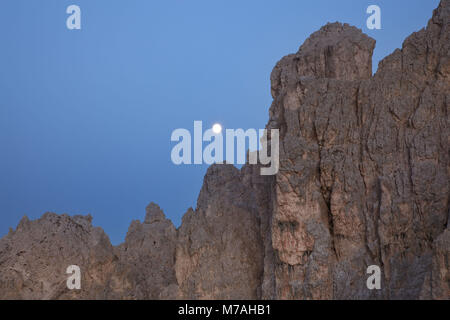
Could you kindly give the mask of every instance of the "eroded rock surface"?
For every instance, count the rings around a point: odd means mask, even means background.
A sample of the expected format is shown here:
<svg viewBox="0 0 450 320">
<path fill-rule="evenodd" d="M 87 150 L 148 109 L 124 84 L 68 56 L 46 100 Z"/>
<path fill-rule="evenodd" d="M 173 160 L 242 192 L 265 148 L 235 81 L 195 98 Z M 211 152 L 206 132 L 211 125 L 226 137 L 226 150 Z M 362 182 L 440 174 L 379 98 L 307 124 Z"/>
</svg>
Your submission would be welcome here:
<svg viewBox="0 0 450 320">
<path fill-rule="evenodd" d="M 338 23 L 328 24 L 305 41 L 297 53 L 284 57 L 275 67 L 271 75 L 273 102 L 267 129 L 280 129 L 280 170 L 276 176 L 260 176 L 258 166 L 247 165 L 239 170 L 230 165 L 215 165 L 209 168 L 195 210 L 189 209 L 177 231 L 157 205 L 150 203 L 144 223 L 132 222 L 124 243 L 114 248 L 101 229 L 92 227 L 90 217 L 47 214 L 35 222 L 24 218 L 16 229 L 0 240 L 0 299 L 261 299 L 450 299 L 449 255 L 450 249 L 449 208 L 450 0 L 442 0 L 425 29 L 411 35 L 398 50 L 380 62 L 378 70 L 372 77 L 372 53 L 376 42 L 356 28 Z M 73 263 L 82 268 L 82 290 L 71 291 L 66 288 L 66 267 Z M 368 265 L 381 267 L 382 282 L 380 290 L 369 290 L 366 285 Z"/>
<path fill-rule="evenodd" d="M 0 240 L 0 299 L 107 299 L 108 285 L 117 258 L 113 253 L 113 248 L 107 236 L 102 229 L 92 227 L 90 216 L 79 216 L 57 215 L 53 213 L 46 213 L 39 220 L 31 221 L 24 217 L 16 229 Z M 81 269 L 81 281 L 83 290 L 68 290 L 66 283 L 69 276 L 66 272 L 69 265 L 78 265 Z"/>
<path fill-rule="evenodd" d="M 177 284 L 175 276 L 175 254 L 177 234 L 176 230 L 171 221 L 166 218 L 163 212 L 158 205 L 151 203 L 146 209 L 146 216 L 144 222 L 133 221 L 130 226 L 124 243 L 118 246 L 115 251 L 119 259 L 114 274 L 118 282 L 112 292 L 115 298 L 138 299 L 146 299 L 177 298 Z"/>
<path fill-rule="evenodd" d="M 264 269 L 264 245 L 260 228 L 260 219 L 255 194 L 243 181 L 247 170 L 240 171 L 231 165 L 215 165 L 210 167 L 204 179 L 204 183 L 198 199 L 197 208 L 194 212 L 191 208 L 184 216 L 181 227 L 178 231 L 178 238 L 176 262 L 176 272 L 181 291 L 181 297 L 189 299 L 256 299 L 261 296 L 260 287 Z"/>
<path fill-rule="evenodd" d="M 372 63 L 366 58 L 373 48 L 373 43 L 364 36 L 355 37 L 356 29 L 345 25 L 333 24 L 324 27 L 302 46 L 297 54 L 288 56 L 281 60 L 272 73 L 272 90 L 274 101 L 270 111 L 269 128 L 281 129 L 280 172 L 276 178 L 271 240 L 278 259 L 275 272 L 276 284 L 276 297 L 290 299 L 345 298 L 419 298 L 425 279 L 431 273 L 433 241 L 443 233 L 448 219 L 449 176 L 448 119 L 450 96 L 449 67 L 449 19 L 450 1 L 443 1 L 426 28 L 413 34 L 404 42 L 403 47 L 382 61 L 374 77 L 366 77 Z M 365 282 L 367 265 L 381 266 L 383 277 L 381 290 L 368 291 Z M 321 41 L 313 40 L 322 36 L 337 39 L 334 43 L 350 43 L 325 51 Z M 335 51 L 345 56 L 365 57 L 352 59 L 332 58 Z M 336 64 L 325 61 L 339 60 L 340 70 L 344 70 L 345 76 L 336 70 Z"/>
</svg>

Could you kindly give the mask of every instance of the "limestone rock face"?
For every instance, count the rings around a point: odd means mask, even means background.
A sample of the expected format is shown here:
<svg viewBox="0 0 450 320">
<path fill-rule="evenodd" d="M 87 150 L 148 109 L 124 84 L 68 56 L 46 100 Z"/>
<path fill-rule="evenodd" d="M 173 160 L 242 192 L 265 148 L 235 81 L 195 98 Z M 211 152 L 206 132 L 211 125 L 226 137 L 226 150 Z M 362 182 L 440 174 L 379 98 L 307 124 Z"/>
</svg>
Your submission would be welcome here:
<svg viewBox="0 0 450 320">
<path fill-rule="evenodd" d="M 92 217 L 60 215 L 52 213 L 46 213 L 39 220 L 31 221 L 24 217 L 16 229 L 0 240 L 0 299 L 106 299 L 109 281 L 112 274 L 114 264 L 117 258 L 113 253 L 113 249 L 107 236 L 100 228 L 93 228 L 91 224 Z M 81 285 L 84 290 L 68 290 L 66 283 L 70 275 L 65 273 L 70 265 L 78 265 L 81 270 Z"/>
<path fill-rule="evenodd" d="M 372 77 L 366 77 L 371 61 L 365 55 L 373 49 L 373 43 L 353 29 L 345 32 L 350 27 L 333 24 L 324 27 L 302 46 L 298 53 L 282 59 L 272 73 L 272 90 L 274 97 L 268 128 L 280 128 L 280 171 L 276 178 L 273 202 L 272 240 L 277 259 L 275 266 L 276 297 L 288 299 L 369 298 L 419 298 L 427 277 L 436 281 L 445 281 L 446 276 L 432 275 L 433 243 L 446 228 L 449 209 L 449 125 L 449 35 L 450 1 L 442 1 L 427 28 L 410 36 L 400 49 L 381 62 L 377 73 Z M 341 75 L 333 63 L 327 65 L 321 39 L 322 36 L 355 45 L 339 46 L 342 56 L 352 55 L 360 58 L 340 60 L 340 67 L 346 76 Z M 366 286 L 366 270 L 368 265 L 379 265 L 383 277 L 381 290 L 368 290 Z M 436 242 L 434 268 L 446 269 L 442 262 L 445 239 Z M 434 287 L 448 289 L 448 282 Z M 443 296 L 449 297 L 448 290 Z"/>
<path fill-rule="evenodd" d="M 151 203 L 146 209 L 146 216 L 144 222 L 133 221 L 130 226 L 124 243 L 115 248 L 115 252 L 119 258 L 114 274 L 116 276 L 117 282 L 111 294 L 114 298 L 137 299 L 146 299 L 177 298 L 177 284 L 175 276 L 175 253 L 177 234 L 176 230 L 171 221 L 167 219 L 158 205 Z"/>
<path fill-rule="evenodd" d="M 425 299 L 448 300 L 450 295 L 450 275 L 449 271 L 450 251 L 450 230 L 448 227 L 446 231 L 436 238 L 433 243 L 432 260 L 432 271 L 427 273 L 420 297 L 421 299 Z"/>
<path fill-rule="evenodd" d="M 406 39 L 402 47 L 380 62 L 378 70 L 372 77 L 372 53 L 376 42 L 356 28 L 338 23 L 328 24 L 305 41 L 297 53 L 284 57 L 276 66 L 271 75 L 272 104 L 267 129 L 280 129 L 280 170 L 275 176 L 260 176 L 259 165 L 246 165 L 239 170 L 230 165 L 213 165 L 208 169 L 195 209 L 188 210 L 177 230 L 155 203 L 148 206 L 144 222 L 133 221 L 123 244 L 113 247 L 102 230 L 91 225 L 91 217 L 45 214 L 36 221 L 22 220 L 16 229 L 0 240 L 0 299 L 392 299 L 450 299 L 449 255 L 450 251 L 449 203 L 450 23 L 450 0 L 442 0 L 427 27 Z M 82 273 L 82 290 L 69 290 L 66 286 L 66 267 L 74 264 L 80 266 Z M 367 268 L 373 264 L 381 269 L 381 290 L 367 289 Z"/>
<path fill-rule="evenodd" d="M 253 193 L 243 184 L 243 174 L 232 165 L 212 165 L 205 176 L 203 186 L 199 196 L 196 211 L 190 209 L 184 216 L 178 235 L 176 262 L 176 273 L 181 292 L 181 297 L 189 299 L 258 299 L 261 294 L 260 289 L 264 263 L 264 244 L 262 240 L 258 212 Z"/>
<path fill-rule="evenodd" d="M 300 48 L 296 54 L 292 54 L 285 57 L 280 61 L 274 69 L 271 76 L 272 88 L 272 94 L 275 98 L 279 94 L 281 90 L 294 83 L 301 77 L 326 78 L 345 80 L 369 79 L 372 75 L 372 55 L 375 45 L 375 40 L 365 35 L 358 29 L 347 24 L 334 23 L 328 24 L 310 36 Z"/>
</svg>

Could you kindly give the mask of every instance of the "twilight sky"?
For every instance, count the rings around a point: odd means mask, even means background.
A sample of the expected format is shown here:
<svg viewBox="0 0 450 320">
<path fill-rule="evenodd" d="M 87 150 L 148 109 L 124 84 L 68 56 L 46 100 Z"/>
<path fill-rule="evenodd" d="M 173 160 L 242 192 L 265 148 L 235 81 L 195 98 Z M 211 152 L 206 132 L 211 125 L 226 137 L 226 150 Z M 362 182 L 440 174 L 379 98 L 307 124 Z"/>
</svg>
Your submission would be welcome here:
<svg viewBox="0 0 450 320">
<path fill-rule="evenodd" d="M 136 0 L 2 0 L 0 6 L 0 231 L 0 237 L 7 233 L 9 227 L 15 228 L 24 214 L 34 220 L 47 211 L 72 215 L 92 213 L 93 224 L 104 229 L 114 244 L 122 243 L 131 220 L 144 218 L 146 205 L 151 201 L 157 202 L 178 228 L 182 216 L 190 206 L 194 207 L 207 165 L 174 165 L 169 157 L 174 144 L 170 140 L 172 130 L 179 128 L 193 129 L 193 120 L 202 120 L 207 127 L 218 121 L 225 128 L 265 128 L 271 101 L 269 76 L 276 62 L 285 55 L 296 52 L 305 39 L 327 22 L 345 22 L 358 27 L 377 41 L 374 57 L 374 72 L 379 61 L 401 45 L 405 37 L 425 26 L 439 0 L 318 0 L 312 1 L 290 0 L 166 0 L 162 1 Z M 66 8 L 73 3 L 80 6 L 82 14 L 82 30 L 68 30 L 66 26 Z M 368 30 L 366 9 L 371 3 L 381 7 L 382 30 Z"/>
</svg>

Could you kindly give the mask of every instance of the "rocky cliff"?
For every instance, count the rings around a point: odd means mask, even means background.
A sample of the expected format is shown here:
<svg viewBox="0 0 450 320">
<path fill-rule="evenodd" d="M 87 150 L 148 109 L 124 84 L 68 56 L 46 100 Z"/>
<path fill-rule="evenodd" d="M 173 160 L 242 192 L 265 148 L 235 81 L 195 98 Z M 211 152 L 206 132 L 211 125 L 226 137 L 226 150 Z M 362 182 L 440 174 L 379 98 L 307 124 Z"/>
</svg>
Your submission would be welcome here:
<svg viewBox="0 0 450 320">
<path fill-rule="evenodd" d="M 450 299 L 449 253 L 450 249 L 449 210 L 450 0 L 442 0 L 427 27 L 406 39 L 402 47 L 380 62 L 378 71 L 372 76 L 372 57 L 375 41 L 349 25 L 337 23 L 327 25 L 307 39 L 297 53 L 286 56 L 275 67 L 271 76 L 273 102 L 267 129 L 280 129 L 280 170 L 276 176 L 261 176 L 257 165 L 246 165 L 240 170 L 230 165 L 212 165 L 206 174 L 196 207 L 187 211 L 180 226 L 177 230 L 156 204 L 149 204 L 144 222 L 132 221 L 124 243 L 114 248 L 103 231 L 91 225 L 91 217 L 45 214 L 35 222 L 24 219 L 0 241 L 0 299 L 344 299 Z M 82 290 L 69 290 L 66 286 L 66 267 L 74 264 L 81 267 Z M 369 290 L 366 285 L 367 269 L 372 264 L 381 268 L 381 290 Z"/>
</svg>

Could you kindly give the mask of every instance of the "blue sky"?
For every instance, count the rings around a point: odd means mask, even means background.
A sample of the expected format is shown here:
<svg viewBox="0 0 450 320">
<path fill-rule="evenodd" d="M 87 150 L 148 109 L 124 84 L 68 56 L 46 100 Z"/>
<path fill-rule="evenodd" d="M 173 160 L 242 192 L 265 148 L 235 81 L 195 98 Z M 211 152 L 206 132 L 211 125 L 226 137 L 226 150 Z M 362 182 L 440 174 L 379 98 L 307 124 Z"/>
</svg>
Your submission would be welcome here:
<svg viewBox="0 0 450 320">
<path fill-rule="evenodd" d="M 377 40 L 373 65 L 397 48 L 410 33 L 424 28 L 439 0 L 371 0 L 259 1 L 211 0 L 168 0 L 162 1 L 126 0 L 3 0 L 0 5 L 0 66 L 0 237 L 7 233 L 9 227 L 15 228 L 24 213 L 34 220 L 47 211 L 74 214 L 93 214 L 94 225 L 103 227 L 115 245 L 123 240 L 131 220 L 144 218 L 146 205 L 151 201 L 157 202 L 177 227 L 189 206 L 195 207 L 207 165 L 174 166 L 169 155 L 174 144 L 170 140 L 171 132 L 177 128 L 192 129 L 194 120 L 202 120 L 207 127 L 218 121 L 226 128 L 265 128 L 271 102 L 269 77 L 273 67 L 282 56 L 295 52 L 308 36 L 328 22 L 340 21 L 355 25 Z M 73 3 L 81 7 L 82 14 L 82 30 L 68 30 L 66 26 L 66 8 Z M 382 30 L 367 30 L 366 25 L 366 8 L 373 3 L 382 9 Z"/>
</svg>

